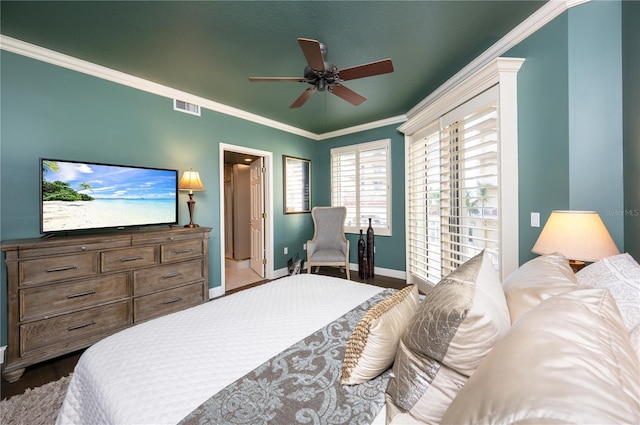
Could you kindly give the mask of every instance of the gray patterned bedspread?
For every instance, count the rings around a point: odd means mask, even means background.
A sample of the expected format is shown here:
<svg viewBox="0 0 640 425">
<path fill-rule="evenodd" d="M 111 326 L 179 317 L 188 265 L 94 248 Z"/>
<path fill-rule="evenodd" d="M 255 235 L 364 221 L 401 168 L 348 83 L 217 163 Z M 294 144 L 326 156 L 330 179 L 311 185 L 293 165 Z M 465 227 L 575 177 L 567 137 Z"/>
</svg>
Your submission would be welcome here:
<svg viewBox="0 0 640 425">
<path fill-rule="evenodd" d="M 394 289 L 386 289 L 331 323 L 282 352 L 213 396 L 198 407 L 182 420 L 180 424 L 277 424 L 282 425 L 305 424 L 370 424 L 385 404 L 384 394 L 389 378 L 390 370 L 364 384 L 346 386 L 339 384 L 346 344 L 355 326 L 369 308 L 394 293 Z"/>
</svg>

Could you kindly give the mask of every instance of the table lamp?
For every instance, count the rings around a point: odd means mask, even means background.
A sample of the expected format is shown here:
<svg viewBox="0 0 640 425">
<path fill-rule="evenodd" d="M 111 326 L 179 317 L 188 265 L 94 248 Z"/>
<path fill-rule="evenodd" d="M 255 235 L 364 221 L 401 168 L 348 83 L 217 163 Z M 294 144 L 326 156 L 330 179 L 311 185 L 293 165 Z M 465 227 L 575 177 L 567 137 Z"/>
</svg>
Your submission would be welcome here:
<svg viewBox="0 0 640 425">
<path fill-rule="evenodd" d="M 619 254 L 617 247 L 598 213 L 594 211 L 581 211 L 553 210 L 532 250 L 533 253 L 544 255 L 559 252 L 567 258 L 574 272 L 578 271 L 585 266 L 585 262 L 593 262 L 608 256 Z"/>
<path fill-rule="evenodd" d="M 195 205 L 195 201 L 193 198 L 193 191 L 206 191 L 200 179 L 198 171 L 189 170 L 184 172 L 180 180 L 178 185 L 180 190 L 189 190 L 189 199 L 187 203 L 189 209 L 190 219 L 190 223 L 184 226 L 186 228 L 190 228 L 199 227 L 199 225 L 193 223 L 193 217 Z"/>
</svg>

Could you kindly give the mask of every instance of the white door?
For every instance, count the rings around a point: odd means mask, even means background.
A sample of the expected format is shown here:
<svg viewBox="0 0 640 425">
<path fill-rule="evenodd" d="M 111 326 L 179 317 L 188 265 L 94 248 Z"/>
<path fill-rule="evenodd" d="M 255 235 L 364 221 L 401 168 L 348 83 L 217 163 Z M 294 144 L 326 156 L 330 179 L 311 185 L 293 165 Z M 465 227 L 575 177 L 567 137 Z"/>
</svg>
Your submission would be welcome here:
<svg viewBox="0 0 640 425">
<path fill-rule="evenodd" d="M 265 278 L 265 250 L 264 231 L 265 213 L 264 190 L 264 161 L 262 157 L 252 162 L 250 166 L 250 205 L 251 215 L 250 222 L 251 244 L 251 268 L 262 277 Z"/>
</svg>

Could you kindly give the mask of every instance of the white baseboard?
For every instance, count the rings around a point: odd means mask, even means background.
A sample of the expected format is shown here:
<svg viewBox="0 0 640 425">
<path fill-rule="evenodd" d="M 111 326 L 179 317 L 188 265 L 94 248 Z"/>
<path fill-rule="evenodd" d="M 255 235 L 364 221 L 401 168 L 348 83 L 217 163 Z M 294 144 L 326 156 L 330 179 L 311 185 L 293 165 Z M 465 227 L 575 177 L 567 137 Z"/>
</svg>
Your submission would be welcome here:
<svg viewBox="0 0 640 425">
<path fill-rule="evenodd" d="M 221 285 L 216 287 L 212 288 L 209 288 L 209 299 L 213 299 L 224 295 L 225 293 Z"/>
<path fill-rule="evenodd" d="M 8 346 L 4 346 L 0 347 L 0 367 L 4 364 L 5 358 L 5 354 L 7 347 Z"/>
<path fill-rule="evenodd" d="M 406 272 L 398 270 L 378 267 L 374 267 L 374 271 L 375 275 L 377 275 L 389 277 L 404 280 L 406 280 Z M 350 262 L 350 268 L 351 272 L 358 273 L 358 265 Z"/>
<path fill-rule="evenodd" d="M 374 267 L 374 273 L 377 275 L 389 277 L 404 280 L 406 280 L 406 272 L 398 270 L 376 267 Z M 274 279 L 276 278 L 283 277 L 288 275 L 288 268 L 285 268 L 274 271 Z M 358 269 L 358 265 L 351 262 L 349 268 L 351 273 L 357 273 Z M 306 266 L 302 272 L 306 273 Z"/>
<path fill-rule="evenodd" d="M 284 268 L 283 268 L 276 270 L 273 271 L 273 279 L 276 279 L 287 276 L 288 274 L 288 268 L 286 267 Z"/>
<path fill-rule="evenodd" d="M 389 277 L 404 280 L 406 280 L 406 272 L 398 270 L 376 267 L 374 267 L 374 273 L 377 275 Z M 224 291 L 221 286 L 218 286 L 213 288 L 209 288 L 209 299 L 213 299 L 224 295 Z M 288 275 L 288 268 L 286 267 L 280 269 L 274 270 L 272 274 L 272 279 L 277 279 Z M 357 273 L 358 268 L 357 264 L 350 263 L 350 271 Z M 306 266 L 301 273 L 307 273 Z"/>
</svg>

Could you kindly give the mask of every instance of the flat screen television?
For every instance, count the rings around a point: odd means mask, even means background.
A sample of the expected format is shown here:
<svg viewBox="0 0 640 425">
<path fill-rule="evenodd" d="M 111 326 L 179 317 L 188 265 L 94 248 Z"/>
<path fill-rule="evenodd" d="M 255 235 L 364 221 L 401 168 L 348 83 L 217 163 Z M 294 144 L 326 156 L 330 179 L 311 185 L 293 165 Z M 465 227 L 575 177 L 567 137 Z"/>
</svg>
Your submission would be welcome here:
<svg viewBox="0 0 640 425">
<path fill-rule="evenodd" d="M 40 231 L 44 234 L 105 229 L 116 229 L 157 225 L 173 225 L 178 223 L 178 174 L 177 170 L 41 158 L 40 163 Z"/>
</svg>

